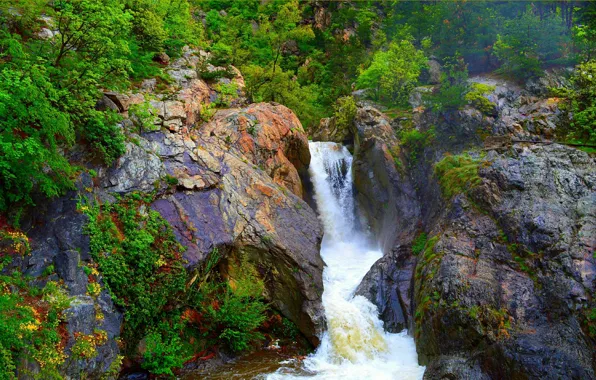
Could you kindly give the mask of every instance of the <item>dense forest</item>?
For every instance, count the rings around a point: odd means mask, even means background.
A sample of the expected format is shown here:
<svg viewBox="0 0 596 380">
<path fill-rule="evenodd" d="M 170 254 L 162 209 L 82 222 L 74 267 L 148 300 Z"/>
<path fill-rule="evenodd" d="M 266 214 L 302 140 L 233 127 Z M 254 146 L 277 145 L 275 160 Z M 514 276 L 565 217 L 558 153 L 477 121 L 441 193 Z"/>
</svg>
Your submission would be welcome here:
<svg viewBox="0 0 596 380">
<path fill-rule="evenodd" d="M 427 86 L 422 96 L 430 112 L 446 113 L 470 106 L 496 118 L 495 107 L 485 95 L 491 87 L 469 81 L 478 74 L 502 78 L 522 86 L 554 71 L 564 73 L 568 85 L 548 90 L 573 117 L 552 136 L 553 141 L 573 145 L 592 154 L 596 146 L 596 3 L 579 1 L 451 1 L 179 0 L 0 0 L 0 269 L 0 379 L 25 378 L 21 363 L 38 378 L 62 378 L 72 356 L 87 361 L 108 338 L 101 329 L 79 337 L 66 355 L 64 312 L 70 301 L 60 282 L 51 280 L 53 264 L 36 281 L 16 269 L 12 259 L 31 250 L 24 226 L 39 207 L 76 189 L 82 175 L 96 180 L 98 168 L 110 168 L 118 163 L 130 143 L 139 145 L 136 135 L 153 129 L 149 97 L 126 113 L 101 104 L 105 92 L 134 93 L 155 78 L 155 93 L 167 94 L 177 83 L 167 72 L 168 65 L 193 50 L 207 57 L 196 66 L 196 77 L 216 86 L 217 100 L 201 108 L 201 123 L 208 123 L 219 109 L 229 109 L 240 92 L 246 104 L 265 102 L 279 103 L 294 111 L 308 136 L 312 137 L 322 119 L 332 117 L 338 126 L 352 124 L 361 100 L 396 118 L 411 113 L 410 99 L 417 88 Z M 217 345 L 235 353 L 249 351 L 268 335 L 299 336 L 295 324 L 280 316 L 261 296 L 266 285 L 240 260 L 236 270 L 244 279 L 230 286 L 212 271 L 222 258 L 217 250 L 190 275 L 180 259 L 185 250 L 164 219 L 155 211 L 138 211 L 155 200 L 152 193 L 119 194 L 115 203 L 101 207 L 79 200 L 79 211 L 92 221 L 85 227 L 94 264 L 83 268 L 88 279 L 103 277 L 113 302 L 125 312 L 120 345 L 121 354 L 132 358 L 140 340 L 145 344 L 140 366 L 154 375 L 171 376 L 190 359 L 207 355 L 207 348 Z M 405 144 L 422 144 L 429 134 L 407 131 L 400 136 Z M 85 291 L 94 298 L 100 294 L 99 281 L 90 281 Z M 118 373 L 121 360 L 102 373 L 108 377 Z M 242 91 L 233 80 L 239 72 L 245 81 Z M 593 337 L 596 314 L 586 317 Z M 202 325 L 190 332 L 183 321 Z M 176 187 L 179 180 L 168 175 L 169 185 Z M 169 268 L 155 275 L 154 265 Z M 262 328 L 271 324 L 275 333 Z"/>
</svg>

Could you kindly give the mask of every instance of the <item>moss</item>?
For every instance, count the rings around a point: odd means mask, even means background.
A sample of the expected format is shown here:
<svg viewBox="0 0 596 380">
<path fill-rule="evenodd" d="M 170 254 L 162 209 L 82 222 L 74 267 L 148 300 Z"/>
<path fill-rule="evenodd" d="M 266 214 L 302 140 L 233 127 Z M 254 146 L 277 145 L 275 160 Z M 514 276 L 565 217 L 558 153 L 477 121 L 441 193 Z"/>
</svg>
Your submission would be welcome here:
<svg viewBox="0 0 596 380">
<path fill-rule="evenodd" d="M 495 109 L 494 105 L 485 95 L 489 94 L 495 90 L 495 86 L 479 83 L 472 83 L 470 91 L 468 91 L 464 98 L 468 103 L 483 113 L 488 115 L 493 113 Z"/>
<path fill-rule="evenodd" d="M 419 157 L 423 150 L 435 140 L 436 134 L 434 127 L 432 127 L 425 131 L 421 131 L 417 129 L 403 130 L 400 134 L 400 140 L 402 144 L 406 149 L 408 153 L 408 157 L 411 165 L 412 164 L 416 163 Z"/>
<path fill-rule="evenodd" d="M 457 156 L 447 155 L 440 161 L 435 164 L 434 172 L 438 179 L 443 194 L 445 198 L 449 199 L 458 194 L 467 193 L 472 189 L 480 185 L 481 181 L 478 172 L 481 162 L 480 160 L 473 158 L 467 154 L 462 154 Z"/>
<path fill-rule="evenodd" d="M 412 254 L 417 255 L 424 250 L 424 248 L 428 240 L 428 238 L 427 234 L 423 232 L 418 235 L 415 239 L 412 244 Z"/>
</svg>

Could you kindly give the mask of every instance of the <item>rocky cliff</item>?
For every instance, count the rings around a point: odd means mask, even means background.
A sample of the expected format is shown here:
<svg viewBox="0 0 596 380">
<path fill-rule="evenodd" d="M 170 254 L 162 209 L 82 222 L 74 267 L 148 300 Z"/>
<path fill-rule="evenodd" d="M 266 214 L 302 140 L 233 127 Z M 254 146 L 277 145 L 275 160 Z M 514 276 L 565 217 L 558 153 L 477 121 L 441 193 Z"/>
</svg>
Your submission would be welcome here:
<svg viewBox="0 0 596 380">
<path fill-rule="evenodd" d="M 108 337 L 95 345 L 96 354 L 81 360 L 67 360 L 64 373 L 74 378 L 83 372 L 92 377 L 106 372 L 120 353 L 117 341 L 122 329 L 122 309 L 114 305 L 99 273 L 90 274 L 84 270 L 95 266 L 91 257 L 86 227 L 90 218 L 82 211 L 87 205 L 107 204 L 133 192 L 151 195 L 149 206 L 161 214 L 173 229 L 176 238 L 186 248 L 182 260 L 190 275 L 204 263 L 215 250 L 222 256 L 218 271 L 232 283 L 235 275 L 230 266 L 238 260 L 248 261 L 264 284 L 264 297 L 276 309 L 295 324 L 303 335 L 315 346 L 325 324 L 321 302 L 323 262 L 319 255 L 322 229 L 315 213 L 303 200 L 303 180 L 310 161 L 307 138 L 299 121 L 292 111 L 281 105 L 264 103 L 246 105 L 242 97 L 243 79 L 237 71 L 231 79 L 203 80 L 199 74 L 219 69 L 203 65 L 203 53 L 187 50 L 184 56 L 170 63 L 165 70 L 174 81 L 165 87 L 156 80 L 146 80 L 136 91 L 125 94 L 107 92 L 98 105 L 99 109 L 111 108 L 125 116 L 122 125 L 128 138 L 126 153 L 111 168 L 96 166 L 84 152 L 75 153 L 71 159 L 80 161 L 88 169 L 79 178 L 76 190 L 51 202 L 40 202 L 35 208 L 24 213 L 22 229 L 28 236 L 32 251 L 12 261 L 11 268 L 18 269 L 37 283 L 52 280 L 63 283 L 72 298 L 65 322 L 64 354 L 71 356 L 71 350 L 78 337 L 104 331 Z M 89 294 L 90 281 L 102 285 L 100 294 Z M 35 372 L 36 363 L 27 363 L 20 373 Z M 222 85 L 233 89 L 233 93 L 222 91 Z"/>
<path fill-rule="evenodd" d="M 548 80 L 523 88 L 496 78 L 475 78 L 471 81 L 495 86 L 485 96 L 495 109 L 489 113 L 470 106 L 454 111 L 432 112 L 419 102 L 410 118 L 391 120 L 372 107 L 361 107 L 349 133 L 354 145 L 354 176 L 361 210 L 367 218 L 386 255 L 370 269 L 357 291 L 377 304 L 386 328 L 393 332 L 407 328 L 415 335 L 420 361 L 428 367 L 424 378 L 595 378 L 596 349 L 593 320 L 596 279 L 596 159 L 583 151 L 551 142 L 557 130 L 569 116 L 558 107 L 559 99 L 545 97 Z"/>
</svg>

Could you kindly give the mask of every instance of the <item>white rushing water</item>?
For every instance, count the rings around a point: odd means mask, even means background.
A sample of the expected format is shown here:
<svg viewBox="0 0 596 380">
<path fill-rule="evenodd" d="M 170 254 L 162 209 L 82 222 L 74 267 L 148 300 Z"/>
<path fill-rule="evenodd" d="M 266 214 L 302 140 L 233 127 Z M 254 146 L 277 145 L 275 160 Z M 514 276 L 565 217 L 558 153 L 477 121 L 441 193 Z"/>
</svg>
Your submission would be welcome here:
<svg viewBox="0 0 596 380">
<path fill-rule="evenodd" d="M 324 228 L 324 236 L 321 249 L 321 255 L 327 265 L 324 271 L 324 289 L 323 300 L 328 328 L 321 340 L 321 344 L 317 351 L 304 360 L 302 370 L 283 368 L 266 377 L 271 380 L 300 378 L 304 377 L 320 379 L 421 379 L 425 368 L 418 365 L 414 340 L 404 332 L 399 334 L 390 334 L 385 332 L 376 307 L 362 296 L 354 296 L 354 291 L 375 261 L 382 257 L 382 253 L 370 244 L 365 235 L 357 227 L 354 210 L 351 169 L 352 157 L 345 147 L 332 143 L 310 142 L 311 162 L 309 170 L 314 187 L 315 198 Z"/>
</svg>

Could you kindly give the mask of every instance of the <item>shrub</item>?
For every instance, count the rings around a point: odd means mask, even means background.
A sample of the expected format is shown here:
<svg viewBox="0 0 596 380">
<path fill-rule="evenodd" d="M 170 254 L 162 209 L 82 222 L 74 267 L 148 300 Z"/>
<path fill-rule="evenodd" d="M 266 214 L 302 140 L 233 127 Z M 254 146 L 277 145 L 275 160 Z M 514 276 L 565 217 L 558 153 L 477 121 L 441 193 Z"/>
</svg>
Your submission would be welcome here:
<svg viewBox="0 0 596 380">
<path fill-rule="evenodd" d="M 420 233 L 415 239 L 412 244 L 412 251 L 414 255 L 417 255 L 423 251 L 428 240 L 428 235 L 425 233 Z"/>
<path fill-rule="evenodd" d="M 467 65 L 461 56 L 446 58 L 444 62 L 444 71 L 441 75 L 441 81 L 438 90 L 429 95 L 424 96 L 432 103 L 434 110 L 442 111 L 451 110 L 456 110 L 462 108 L 466 102 L 465 95 L 469 88 L 468 81 L 468 74 Z"/>
<path fill-rule="evenodd" d="M 181 295 L 185 288 L 186 273 L 181 255 L 184 249 L 176 240 L 169 224 L 154 210 L 139 211 L 147 207 L 142 196 L 134 193 L 115 204 L 86 207 L 90 220 L 87 229 L 90 239 L 91 255 L 97 263 L 114 302 L 125 309 L 124 316 L 124 337 L 132 347 L 150 329 L 168 316 L 167 305 Z"/>
<path fill-rule="evenodd" d="M 265 313 L 268 308 L 261 298 L 265 286 L 262 281 L 258 279 L 256 271 L 245 259 L 242 259 L 236 268 L 236 277 L 233 284 L 225 283 L 223 292 L 218 295 L 219 307 L 215 309 L 212 305 L 207 309 L 212 321 L 220 324 L 218 337 L 226 342 L 230 349 L 236 352 L 246 351 L 253 342 L 264 339 L 257 329 L 266 319 Z"/>
<path fill-rule="evenodd" d="M 478 170 L 480 161 L 471 157 L 467 154 L 457 155 L 458 156 L 447 155 L 440 161 L 435 164 L 434 173 L 438 178 L 440 186 L 444 196 L 448 199 L 452 198 L 455 194 L 466 193 L 481 183 L 481 180 L 478 174 Z"/>
<path fill-rule="evenodd" d="M 49 81 L 46 72 L 42 67 L 32 66 L 27 74 L 7 68 L 0 70 L 0 154 L 0 211 L 6 211 L 9 206 L 15 203 L 33 204 L 32 194 L 37 191 L 48 197 L 59 195 L 72 186 L 72 177 L 74 170 L 57 149 L 61 146 L 70 146 L 74 141 L 74 132 L 70 115 L 55 108 L 53 103 L 56 99 L 56 90 Z"/>
<path fill-rule="evenodd" d="M 494 104 L 487 98 L 485 96 L 495 90 L 495 86 L 479 83 L 473 83 L 469 92 L 464 97 L 467 102 L 474 107 L 485 114 L 493 114 L 495 110 Z"/>
<path fill-rule="evenodd" d="M 60 378 L 59 369 L 66 359 L 63 346 L 59 332 L 59 325 L 65 321 L 63 313 L 70 305 L 70 300 L 62 286 L 55 282 L 50 281 L 41 289 L 30 286 L 31 279 L 23 276 L 19 271 L 15 271 L 9 275 L 0 275 L 0 364 L 0 379 L 16 379 L 15 372 L 18 362 L 25 359 L 35 361 L 40 367 L 39 378 Z M 0 272 L 10 261 L 10 257 L 6 256 L 1 259 Z"/>
<path fill-rule="evenodd" d="M 357 112 L 357 108 L 355 100 L 352 96 L 346 96 L 338 99 L 334 107 L 334 114 L 336 126 L 339 130 L 349 129 L 353 122 Z"/>
<path fill-rule="evenodd" d="M 409 153 L 409 158 L 411 163 L 415 163 L 417 160 L 419 155 L 423 150 L 426 146 L 434 140 L 435 136 L 435 131 L 433 126 L 429 130 L 425 131 L 421 131 L 415 128 L 407 130 L 403 130 L 400 135 L 401 144 L 406 147 Z"/>
<path fill-rule="evenodd" d="M 171 372 L 173 368 L 181 368 L 185 361 L 189 359 L 183 347 L 180 337 L 174 332 L 165 337 L 159 331 L 151 331 L 146 337 L 146 350 L 143 357 L 142 367 L 147 370 L 156 375 L 167 375 L 173 377 L 175 373 Z"/>
<path fill-rule="evenodd" d="M 572 79 L 576 87 L 574 91 L 570 91 L 571 105 L 571 109 L 573 113 L 573 118 L 570 124 L 570 127 L 566 134 L 565 139 L 574 143 L 596 145 L 596 61 L 593 60 L 577 66 L 575 74 Z"/>
<path fill-rule="evenodd" d="M 232 62 L 232 47 L 220 42 L 215 42 L 210 48 L 211 57 L 209 62 L 215 66 L 229 66 Z"/>
<path fill-rule="evenodd" d="M 404 39 L 399 42 L 390 43 L 388 51 L 378 51 L 374 54 L 371 65 L 358 76 L 357 83 L 358 88 L 363 89 L 368 88 L 374 90 L 376 100 L 384 99 L 399 104 L 406 104 L 411 91 L 416 84 L 422 68 L 426 66 L 426 58 L 424 54 L 421 50 L 417 50 L 413 44 L 407 39 Z"/>
<path fill-rule="evenodd" d="M 121 118 L 121 116 L 112 111 L 106 112 L 90 111 L 90 118 L 85 125 L 83 129 L 84 137 L 94 150 L 94 152 L 106 165 L 110 165 L 122 155 L 126 152 L 125 139 L 121 128 L 118 124 Z"/>
</svg>

